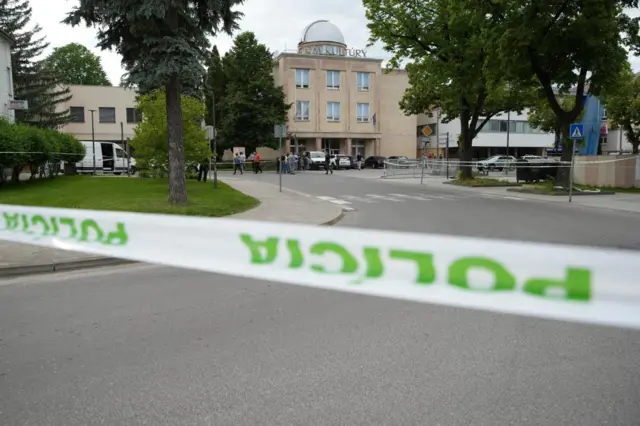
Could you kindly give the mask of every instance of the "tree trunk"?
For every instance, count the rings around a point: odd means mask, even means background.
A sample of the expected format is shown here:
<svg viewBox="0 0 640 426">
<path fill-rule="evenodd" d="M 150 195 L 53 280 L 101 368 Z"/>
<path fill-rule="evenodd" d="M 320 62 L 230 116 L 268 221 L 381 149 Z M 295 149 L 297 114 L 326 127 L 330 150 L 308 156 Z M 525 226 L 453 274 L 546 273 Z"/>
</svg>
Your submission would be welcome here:
<svg viewBox="0 0 640 426">
<path fill-rule="evenodd" d="M 632 142 L 632 154 L 637 155 L 640 153 L 639 150 L 640 141 L 636 142 Z"/>
<path fill-rule="evenodd" d="M 177 74 L 173 74 L 166 86 L 166 104 L 168 135 L 168 152 L 169 174 L 169 202 L 173 204 L 186 204 L 188 201 L 186 185 L 182 121 L 182 117 L 180 87 Z"/>
<path fill-rule="evenodd" d="M 561 163 L 557 173 L 556 185 L 568 188 L 570 181 L 570 174 L 572 173 L 571 164 L 573 156 L 573 141 L 569 137 L 569 132 L 570 124 L 561 124 L 561 130 L 560 141 L 562 145 Z"/>
<path fill-rule="evenodd" d="M 463 111 L 460 118 L 461 130 L 460 138 L 458 142 L 458 155 L 460 163 L 459 174 L 459 179 L 463 180 L 472 179 L 473 177 L 473 167 L 471 163 L 473 156 L 472 146 L 473 136 L 469 128 L 469 120 L 468 113 Z"/>
</svg>

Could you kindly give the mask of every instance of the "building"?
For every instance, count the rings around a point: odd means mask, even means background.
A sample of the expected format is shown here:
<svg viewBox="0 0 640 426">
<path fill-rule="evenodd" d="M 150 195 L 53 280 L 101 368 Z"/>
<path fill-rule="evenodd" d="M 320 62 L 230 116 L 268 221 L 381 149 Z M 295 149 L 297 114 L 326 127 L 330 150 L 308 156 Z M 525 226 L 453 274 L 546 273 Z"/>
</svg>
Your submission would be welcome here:
<svg viewBox="0 0 640 426">
<path fill-rule="evenodd" d="M 15 40 L 7 33 L 0 29 L 0 73 L 2 73 L 2 78 L 0 78 L 0 116 L 13 122 L 15 118 L 15 112 L 10 106 L 10 104 L 13 99 L 13 81 L 12 74 L 11 51 L 12 46 L 15 44 Z"/>
<path fill-rule="evenodd" d="M 286 141 L 285 151 L 313 151 L 328 150 L 334 153 L 390 156 L 395 155 L 415 156 L 415 130 L 417 123 L 417 116 L 405 116 L 398 106 L 409 80 L 403 70 L 395 70 L 385 74 L 382 68 L 382 60 L 368 57 L 365 49 L 348 48 L 341 30 L 329 21 L 320 20 L 311 23 L 304 30 L 296 52 L 281 52 L 277 57 L 274 75 L 276 83 L 282 85 L 287 101 L 293 104 L 289 112 L 288 129 L 290 136 Z"/>
<path fill-rule="evenodd" d="M 133 137 L 136 124 L 141 121 L 141 115 L 136 108 L 136 92 L 122 87 L 100 86 L 70 85 L 71 99 L 66 103 L 59 105 L 59 108 L 70 110 L 72 121 L 63 127 L 62 132 L 71 134 L 80 140 L 92 141 L 92 133 L 96 141 L 102 141 L 121 142 Z"/>
</svg>

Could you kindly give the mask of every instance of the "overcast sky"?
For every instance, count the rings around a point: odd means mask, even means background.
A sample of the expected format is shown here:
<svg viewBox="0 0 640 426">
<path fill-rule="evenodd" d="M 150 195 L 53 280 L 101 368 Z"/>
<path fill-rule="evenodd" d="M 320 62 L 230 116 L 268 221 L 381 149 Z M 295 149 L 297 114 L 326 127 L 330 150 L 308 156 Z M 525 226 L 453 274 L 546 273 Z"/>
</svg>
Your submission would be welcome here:
<svg viewBox="0 0 640 426">
<path fill-rule="evenodd" d="M 365 48 L 368 36 L 363 6 L 359 0 L 326 0 L 321 2 L 292 0 L 247 0 L 241 10 L 246 14 L 240 25 L 242 31 L 253 31 L 258 39 L 273 51 L 279 51 L 295 49 L 305 26 L 316 20 L 323 19 L 329 20 L 342 30 L 348 47 Z M 48 53 L 54 48 L 73 42 L 81 43 L 101 57 L 103 66 L 112 84 L 118 84 L 123 72 L 118 54 L 97 49 L 94 29 L 82 27 L 73 28 L 59 23 L 77 2 L 76 0 L 31 0 L 33 11 L 33 20 L 41 26 L 50 45 Z M 232 39 L 226 36 L 221 36 L 213 40 L 222 54 L 232 46 Z M 379 47 L 374 46 L 367 51 L 367 56 L 385 59 L 389 56 Z M 634 70 L 640 71 L 640 58 L 631 58 Z"/>
</svg>

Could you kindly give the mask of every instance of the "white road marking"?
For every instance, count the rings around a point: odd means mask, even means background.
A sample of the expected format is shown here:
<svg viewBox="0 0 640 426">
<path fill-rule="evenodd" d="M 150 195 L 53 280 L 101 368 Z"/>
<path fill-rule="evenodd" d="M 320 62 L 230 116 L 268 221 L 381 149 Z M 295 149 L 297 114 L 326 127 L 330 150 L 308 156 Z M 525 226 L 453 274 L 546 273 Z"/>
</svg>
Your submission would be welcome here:
<svg viewBox="0 0 640 426">
<path fill-rule="evenodd" d="M 349 201 L 337 199 L 333 197 L 325 196 L 317 196 L 317 198 L 322 199 L 322 200 L 331 202 L 336 204 L 343 205 L 351 204 Z"/>
<path fill-rule="evenodd" d="M 354 211 L 355 209 L 351 207 L 342 207 L 342 210 L 345 211 Z"/>
<path fill-rule="evenodd" d="M 404 202 L 404 200 L 391 197 L 377 194 L 366 194 L 366 196 L 372 198 L 380 200 L 396 202 Z"/>
<path fill-rule="evenodd" d="M 349 195 L 343 195 L 342 198 L 344 198 L 348 200 L 354 201 L 367 203 L 368 204 L 375 203 L 376 201 L 362 197 L 355 196 Z"/>
<path fill-rule="evenodd" d="M 427 201 L 431 200 L 430 198 L 426 198 L 422 196 L 417 195 L 413 195 L 401 194 L 391 193 L 393 194 L 388 194 L 395 197 L 404 198 L 415 200 L 423 201 Z"/>
<path fill-rule="evenodd" d="M 516 197 L 505 196 L 502 198 L 506 199 L 515 200 L 525 200 L 522 198 Z"/>
</svg>

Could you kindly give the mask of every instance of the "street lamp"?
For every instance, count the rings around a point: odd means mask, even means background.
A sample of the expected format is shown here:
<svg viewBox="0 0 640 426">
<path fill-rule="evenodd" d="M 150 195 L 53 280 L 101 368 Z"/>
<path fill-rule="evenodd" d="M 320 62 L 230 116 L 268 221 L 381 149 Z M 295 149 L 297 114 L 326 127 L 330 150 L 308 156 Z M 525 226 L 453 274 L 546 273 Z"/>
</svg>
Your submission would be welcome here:
<svg viewBox="0 0 640 426">
<path fill-rule="evenodd" d="M 95 139 L 94 118 L 94 114 L 96 110 L 94 109 L 90 109 L 91 115 L 91 121 L 92 141 L 93 161 L 93 173 L 95 176 L 96 172 L 96 166 L 95 145 Z"/>
</svg>

